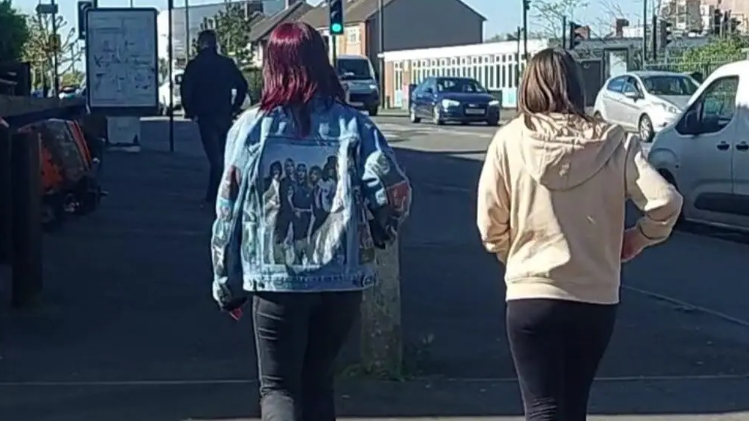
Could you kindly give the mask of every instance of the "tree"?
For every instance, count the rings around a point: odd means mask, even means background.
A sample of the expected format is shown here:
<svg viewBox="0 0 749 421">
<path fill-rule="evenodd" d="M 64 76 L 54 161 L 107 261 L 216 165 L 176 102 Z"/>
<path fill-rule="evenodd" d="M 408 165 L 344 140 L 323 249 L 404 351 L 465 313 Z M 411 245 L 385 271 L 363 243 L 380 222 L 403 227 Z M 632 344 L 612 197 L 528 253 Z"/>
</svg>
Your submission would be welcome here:
<svg viewBox="0 0 749 421">
<path fill-rule="evenodd" d="M 8 61 L 15 61 L 21 58 L 23 49 L 29 38 L 29 31 L 25 17 L 13 8 L 10 0 L 0 0 L 0 63 Z"/>
<path fill-rule="evenodd" d="M 51 75 L 53 62 L 53 57 L 57 57 L 58 74 L 64 74 L 70 72 L 81 58 L 83 51 L 76 47 L 77 39 L 75 28 L 70 27 L 61 15 L 56 17 L 57 30 L 58 38 L 53 36 L 51 15 L 33 15 L 27 17 L 27 23 L 29 30 L 29 38 L 23 52 L 23 58 L 30 63 L 35 75 Z"/>
<path fill-rule="evenodd" d="M 235 2 L 237 3 L 226 3 L 224 10 L 220 11 L 212 18 L 206 18 L 201 25 L 201 30 L 212 29 L 216 32 L 219 46 L 224 54 L 235 59 L 242 70 L 246 69 L 250 67 L 252 62 L 252 50 L 249 36 L 251 29 L 251 19 L 247 15 L 243 3 Z M 197 40 L 195 40 L 192 47 L 193 51 L 197 51 Z"/>
<path fill-rule="evenodd" d="M 79 70 L 74 69 L 70 71 L 61 75 L 61 80 L 60 85 L 61 87 L 70 86 L 80 86 L 83 82 L 85 76 L 83 72 Z"/>
<path fill-rule="evenodd" d="M 485 43 L 491 43 L 505 41 L 506 39 L 506 35 L 504 36 L 500 34 L 497 34 L 484 40 Z"/>
<path fill-rule="evenodd" d="M 539 27 L 538 33 L 545 38 L 557 41 L 563 38 L 563 35 L 567 28 L 563 28 L 563 22 L 565 17 L 569 23 L 575 21 L 575 12 L 583 10 L 589 6 L 589 2 L 585 0 L 531 0 L 531 16 L 537 23 Z"/>
</svg>

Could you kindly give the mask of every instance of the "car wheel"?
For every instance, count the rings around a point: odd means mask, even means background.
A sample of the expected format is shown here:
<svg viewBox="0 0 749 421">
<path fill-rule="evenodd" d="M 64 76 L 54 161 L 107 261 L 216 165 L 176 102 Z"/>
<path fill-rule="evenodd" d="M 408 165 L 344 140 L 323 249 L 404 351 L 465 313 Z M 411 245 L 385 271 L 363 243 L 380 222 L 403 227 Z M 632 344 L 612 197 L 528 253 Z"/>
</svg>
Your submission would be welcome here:
<svg viewBox="0 0 749 421">
<path fill-rule="evenodd" d="M 647 115 L 643 115 L 640 120 L 638 127 L 638 132 L 640 136 L 642 141 L 648 143 L 653 141 L 654 135 L 654 131 L 652 122 Z"/>
<path fill-rule="evenodd" d="M 490 126 L 499 126 L 499 118 L 492 118 L 488 120 L 487 121 L 487 125 Z"/>
<path fill-rule="evenodd" d="M 415 105 L 411 105 L 409 113 L 410 121 L 413 123 L 418 123 L 422 120 L 416 115 L 416 109 Z"/>
<path fill-rule="evenodd" d="M 375 106 L 368 109 L 368 113 L 370 117 L 373 117 L 378 115 L 378 107 Z"/>
<path fill-rule="evenodd" d="M 444 122 L 441 117 L 439 108 L 438 106 L 434 106 L 433 111 L 433 115 L 432 119 L 434 124 L 437 125 L 444 125 Z"/>
</svg>

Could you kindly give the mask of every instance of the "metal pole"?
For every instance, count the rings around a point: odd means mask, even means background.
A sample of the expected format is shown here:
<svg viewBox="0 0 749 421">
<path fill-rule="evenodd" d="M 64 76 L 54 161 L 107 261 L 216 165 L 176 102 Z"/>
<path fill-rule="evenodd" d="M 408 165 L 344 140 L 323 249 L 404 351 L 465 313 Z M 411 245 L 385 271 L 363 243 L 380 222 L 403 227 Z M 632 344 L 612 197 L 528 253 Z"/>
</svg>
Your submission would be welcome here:
<svg viewBox="0 0 749 421">
<path fill-rule="evenodd" d="M 516 88 L 519 88 L 520 82 L 520 74 L 519 69 L 521 49 L 521 40 L 522 28 L 518 26 L 516 35 L 517 41 L 517 49 L 516 58 L 517 66 L 517 70 L 515 73 L 515 82 Z"/>
<path fill-rule="evenodd" d="M 191 44 L 190 25 L 189 4 L 189 0 L 185 0 L 185 14 L 184 12 L 185 20 L 185 61 L 189 60 L 191 53 L 190 54 Z"/>
<path fill-rule="evenodd" d="M 648 12 L 648 4 L 647 0 L 643 0 L 643 13 L 642 28 L 643 32 L 642 37 L 643 37 L 642 42 L 642 63 L 644 67 L 644 65 L 647 58 L 648 43 L 647 42 Z"/>
<path fill-rule="evenodd" d="M 11 244 L 12 221 L 11 216 L 12 185 L 11 158 L 11 134 L 9 128 L 0 123 L 0 264 L 9 264 L 12 253 Z"/>
<path fill-rule="evenodd" d="M 381 108 L 385 108 L 386 104 L 385 99 L 385 94 L 386 90 L 385 83 L 385 60 L 383 55 L 385 51 L 384 17 L 384 0 L 378 0 L 378 4 L 379 42 L 380 49 L 379 70 L 380 100 Z"/>
<path fill-rule="evenodd" d="M 527 0 L 523 0 L 523 13 L 522 17 L 523 33 L 523 60 L 528 61 L 528 4 Z"/>
<path fill-rule="evenodd" d="M 175 152 L 174 129 L 174 122 L 173 103 L 174 79 L 173 75 L 174 69 L 174 55 L 173 22 L 173 14 L 174 4 L 173 0 L 168 0 L 168 67 L 169 89 L 169 146 L 170 152 Z"/>
<path fill-rule="evenodd" d="M 11 206 L 12 228 L 11 234 L 12 266 L 12 306 L 19 307 L 36 304 L 42 292 L 43 281 L 42 264 L 42 223 L 40 186 L 41 182 L 39 137 L 35 134 L 19 133 L 12 136 L 11 154 L 12 164 L 12 191 Z"/>
<path fill-rule="evenodd" d="M 55 47 L 52 55 L 53 65 L 53 75 L 54 79 L 53 84 L 55 95 L 59 97 L 59 74 L 58 76 L 59 69 L 58 58 L 59 50 L 61 47 L 57 37 L 58 33 L 57 22 L 57 15 L 56 11 L 51 15 L 52 19 L 52 33 L 53 39 L 55 43 L 54 47 Z M 51 5 L 55 6 L 55 0 L 50 0 Z"/>
<path fill-rule="evenodd" d="M 655 13 L 652 18 L 652 49 L 653 49 L 652 53 L 653 61 L 657 61 L 658 53 L 657 51 L 658 47 L 658 38 L 660 37 L 655 34 L 661 35 L 658 31 L 658 18 Z"/>
<path fill-rule="evenodd" d="M 337 35 L 331 35 L 330 38 L 330 43 L 332 51 L 331 56 L 331 61 L 333 66 L 336 71 L 336 73 L 338 73 L 337 62 Z"/>
<path fill-rule="evenodd" d="M 562 36 L 561 41 L 562 47 L 563 49 L 567 49 L 567 31 L 568 33 L 567 17 L 563 15 L 562 20 Z"/>
</svg>

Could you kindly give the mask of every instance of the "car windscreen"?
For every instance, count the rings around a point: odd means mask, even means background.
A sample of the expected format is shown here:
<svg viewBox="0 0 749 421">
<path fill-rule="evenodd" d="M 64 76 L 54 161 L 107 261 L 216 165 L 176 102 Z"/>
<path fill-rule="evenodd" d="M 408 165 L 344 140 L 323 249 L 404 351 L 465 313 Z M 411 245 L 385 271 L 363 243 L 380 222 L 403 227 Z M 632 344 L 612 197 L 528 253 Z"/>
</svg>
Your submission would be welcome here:
<svg viewBox="0 0 749 421">
<path fill-rule="evenodd" d="M 643 77 L 642 81 L 646 90 L 651 94 L 663 96 L 690 96 L 694 94 L 698 88 L 697 82 L 686 76 L 676 75 L 665 75 L 663 76 L 653 76 Z"/>
<path fill-rule="evenodd" d="M 459 79 L 438 79 L 436 83 L 438 92 L 449 93 L 487 93 L 486 89 L 477 81 L 472 79 Z"/>
<path fill-rule="evenodd" d="M 359 80 L 368 79 L 366 80 L 374 79 L 369 61 L 365 59 L 337 59 L 337 69 L 340 80 Z"/>
</svg>

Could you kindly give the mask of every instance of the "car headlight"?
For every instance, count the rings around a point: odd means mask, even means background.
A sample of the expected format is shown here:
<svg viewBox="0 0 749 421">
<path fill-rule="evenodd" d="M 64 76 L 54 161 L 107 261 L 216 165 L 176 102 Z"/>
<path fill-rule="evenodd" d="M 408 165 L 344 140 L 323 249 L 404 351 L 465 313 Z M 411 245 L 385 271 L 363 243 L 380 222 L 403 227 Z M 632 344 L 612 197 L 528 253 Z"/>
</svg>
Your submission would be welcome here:
<svg viewBox="0 0 749 421">
<path fill-rule="evenodd" d="M 454 100 L 448 99 L 443 99 L 441 102 L 442 107 L 446 108 L 459 106 L 460 104 L 459 102 Z"/>
<path fill-rule="evenodd" d="M 488 103 L 488 105 L 491 107 L 499 107 L 500 103 L 499 104 L 499 100 L 493 100 Z"/>
<path fill-rule="evenodd" d="M 679 114 L 682 112 L 678 108 L 674 106 L 669 104 L 662 103 L 660 104 L 664 111 L 671 114 Z"/>
<path fill-rule="evenodd" d="M 369 87 L 369 89 L 373 90 L 377 90 L 378 89 L 378 85 L 374 84 L 370 84 Z"/>
</svg>

